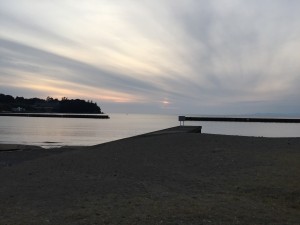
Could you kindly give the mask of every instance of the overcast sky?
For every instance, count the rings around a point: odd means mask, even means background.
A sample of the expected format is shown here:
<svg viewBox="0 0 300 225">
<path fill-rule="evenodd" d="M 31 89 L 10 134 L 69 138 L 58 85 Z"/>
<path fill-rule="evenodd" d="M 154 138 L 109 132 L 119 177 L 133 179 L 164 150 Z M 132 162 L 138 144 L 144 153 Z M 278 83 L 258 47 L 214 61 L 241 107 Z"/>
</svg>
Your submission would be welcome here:
<svg viewBox="0 0 300 225">
<path fill-rule="evenodd" d="M 34 97 L 79 98 L 96 101 L 104 112 L 142 113 L 140 112 L 183 114 L 240 114 L 263 113 L 300 113 L 300 0 L 84 0 L 0 0 L 0 93 L 16 96 Z"/>
</svg>

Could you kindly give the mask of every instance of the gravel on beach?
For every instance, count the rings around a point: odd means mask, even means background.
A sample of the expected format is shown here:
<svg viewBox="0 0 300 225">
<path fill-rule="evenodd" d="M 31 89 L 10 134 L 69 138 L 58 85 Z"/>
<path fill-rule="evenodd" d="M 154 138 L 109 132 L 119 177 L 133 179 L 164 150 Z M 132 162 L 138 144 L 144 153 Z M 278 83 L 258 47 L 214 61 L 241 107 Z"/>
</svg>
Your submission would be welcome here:
<svg viewBox="0 0 300 225">
<path fill-rule="evenodd" d="M 70 225 L 109 224 L 212 224 L 281 224 L 300 224 L 300 138 L 270 138 L 233 136 L 178 132 L 163 132 L 139 136 L 89 147 L 66 147 L 59 149 L 43 149 L 31 146 L 8 146 L 0 145 L 0 225 L 58 224 Z"/>
</svg>

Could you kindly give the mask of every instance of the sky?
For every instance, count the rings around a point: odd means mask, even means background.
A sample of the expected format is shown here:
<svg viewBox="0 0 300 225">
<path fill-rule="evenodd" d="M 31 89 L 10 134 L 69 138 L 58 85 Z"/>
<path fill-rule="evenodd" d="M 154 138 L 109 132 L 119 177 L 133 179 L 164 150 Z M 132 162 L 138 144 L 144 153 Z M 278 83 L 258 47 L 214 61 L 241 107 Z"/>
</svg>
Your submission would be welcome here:
<svg viewBox="0 0 300 225">
<path fill-rule="evenodd" d="M 300 1 L 296 0 L 84 0 L 0 0 L 0 93 L 17 96 L 45 98 L 49 96 L 56 98 L 67 97 L 71 99 L 77 98 L 96 101 L 104 112 L 138 113 L 189 114 L 202 114 L 221 115 L 225 114 L 284 113 L 300 114 Z"/>
</svg>

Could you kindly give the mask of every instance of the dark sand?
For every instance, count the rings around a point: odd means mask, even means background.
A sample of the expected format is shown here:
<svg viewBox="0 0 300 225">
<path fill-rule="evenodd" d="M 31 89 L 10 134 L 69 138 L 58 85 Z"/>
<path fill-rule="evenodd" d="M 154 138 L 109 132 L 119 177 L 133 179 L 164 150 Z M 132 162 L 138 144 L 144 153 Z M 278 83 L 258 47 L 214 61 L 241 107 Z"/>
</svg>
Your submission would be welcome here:
<svg viewBox="0 0 300 225">
<path fill-rule="evenodd" d="M 178 224 L 182 225 L 191 224 L 281 224 L 300 224 L 300 138 L 258 138 L 166 131 L 122 140 L 90 147 L 68 148 L 46 150 L 35 147 L 1 145 L 0 150 L 0 225 L 38 225 L 55 224 L 59 225 L 120 224 Z"/>
</svg>

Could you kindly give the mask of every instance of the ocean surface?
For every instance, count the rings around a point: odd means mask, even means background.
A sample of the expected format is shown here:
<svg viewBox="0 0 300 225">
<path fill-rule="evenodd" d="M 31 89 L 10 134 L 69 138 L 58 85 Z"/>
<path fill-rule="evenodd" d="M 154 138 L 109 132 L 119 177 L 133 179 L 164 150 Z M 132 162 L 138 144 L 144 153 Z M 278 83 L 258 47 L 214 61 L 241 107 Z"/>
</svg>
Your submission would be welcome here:
<svg viewBox="0 0 300 225">
<path fill-rule="evenodd" d="M 38 145 L 46 148 L 57 147 L 68 145 L 77 146 L 89 146 L 129 137 L 162 129 L 173 127 L 179 125 L 178 116 L 172 115 L 164 115 L 130 114 L 109 114 L 110 119 L 52 118 L 16 117 L 0 117 L 0 144 L 17 144 Z M 202 126 L 202 133 L 234 135 L 251 136 L 278 137 L 300 137 L 300 124 L 284 123 L 252 123 L 230 122 L 196 122 L 186 121 L 184 125 L 189 125 Z"/>
</svg>

